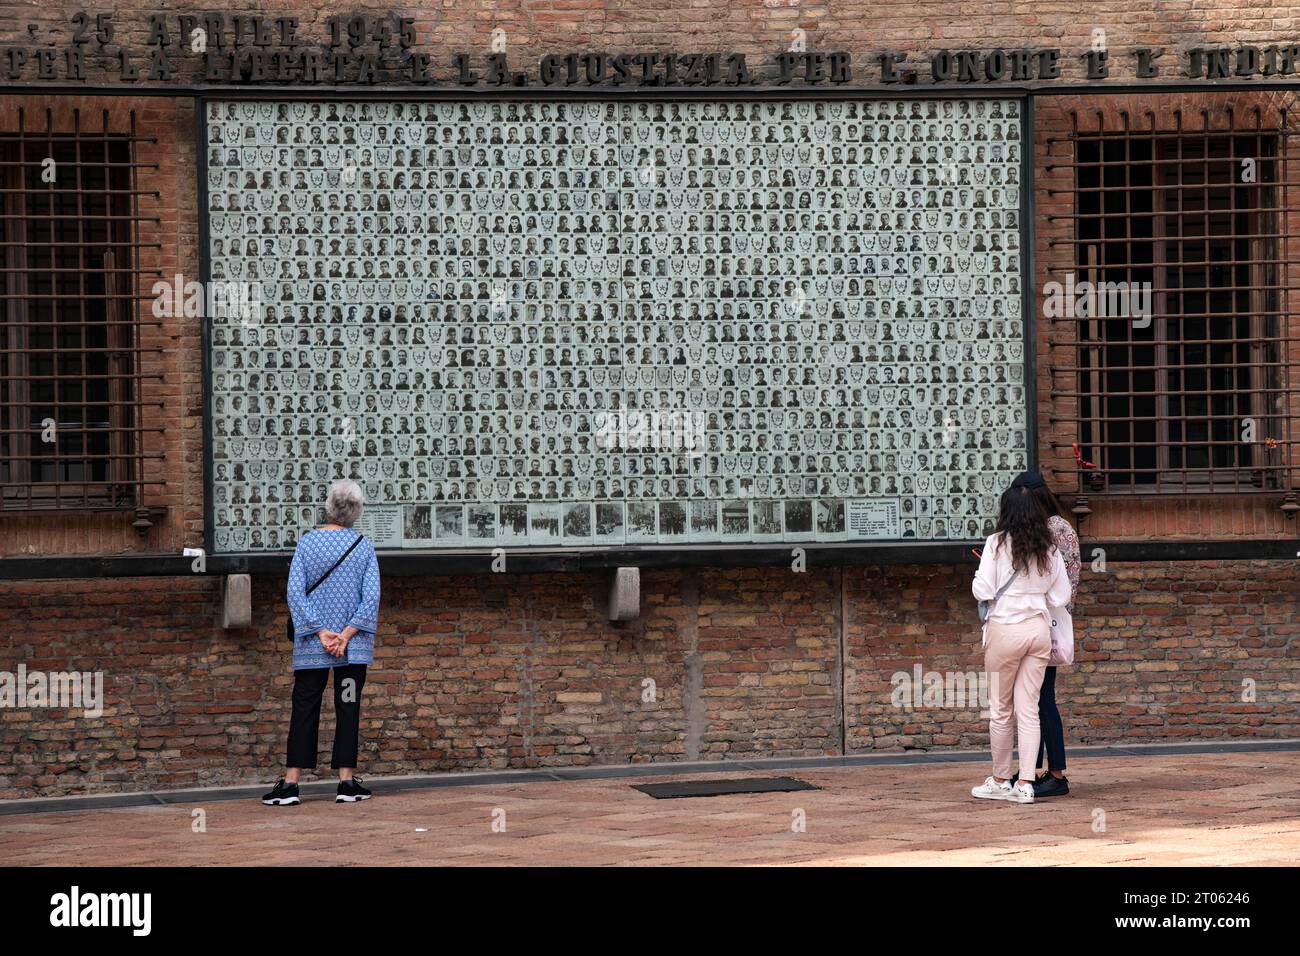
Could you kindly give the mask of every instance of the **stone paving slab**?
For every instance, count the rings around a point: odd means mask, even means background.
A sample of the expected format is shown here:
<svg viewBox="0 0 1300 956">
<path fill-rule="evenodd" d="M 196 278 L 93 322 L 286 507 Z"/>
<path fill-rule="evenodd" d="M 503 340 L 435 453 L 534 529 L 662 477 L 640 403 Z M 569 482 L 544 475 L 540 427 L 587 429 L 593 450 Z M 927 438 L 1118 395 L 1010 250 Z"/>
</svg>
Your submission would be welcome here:
<svg viewBox="0 0 1300 956">
<path fill-rule="evenodd" d="M 1246 752 L 1072 759 L 1070 796 L 1026 806 L 971 799 L 968 791 L 988 773 L 985 765 L 950 763 L 806 768 L 792 773 L 822 790 L 657 801 L 629 786 L 642 780 L 665 781 L 664 775 L 388 791 L 361 805 L 335 805 L 330 796 L 309 798 L 299 807 L 267 808 L 255 800 L 229 800 L 0 816 L 0 852 L 8 865 L 708 865 L 1300 865 L 1300 752 Z M 193 832 L 194 810 L 204 810 L 206 832 Z M 717 776 L 770 776 L 770 770 L 757 770 Z M 802 818 L 807 829 L 796 833 L 791 824 Z"/>
</svg>

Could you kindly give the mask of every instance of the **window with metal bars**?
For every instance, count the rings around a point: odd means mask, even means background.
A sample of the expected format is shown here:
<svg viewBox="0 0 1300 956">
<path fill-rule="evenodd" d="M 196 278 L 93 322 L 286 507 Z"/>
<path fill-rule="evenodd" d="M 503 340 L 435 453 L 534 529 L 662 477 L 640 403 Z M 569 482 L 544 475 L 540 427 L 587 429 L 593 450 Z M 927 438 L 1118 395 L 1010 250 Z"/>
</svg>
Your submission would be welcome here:
<svg viewBox="0 0 1300 956">
<path fill-rule="evenodd" d="M 1080 487 L 1084 492 L 1268 492 L 1288 486 L 1290 466 L 1283 253 L 1286 171 L 1283 136 L 1258 122 L 1237 129 L 1231 115 L 1211 117 L 1207 110 L 1200 129 L 1184 129 L 1180 113 L 1175 128 L 1099 130 L 1075 134 L 1075 234 L 1072 240 L 1075 280 L 1097 293 L 1086 308 L 1075 309 Z M 1146 308 L 1106 309 L 1106 292 L 1116 288 Z"/>
<path fill-rule="evenodd" d="M 134 114 L 128 132 L 113 132 L 106 112 L 100 131 L 84 131 L 79 112 L 71 131 L 58 131 L 48 111 L 44 130 L 30 130 L 20 109 L 18 131 L 0 134 L 0 510 L 121 510 L 143 508 L 144 462 L 140 357 L 138 252 L 140 216 L 134 164 Z"/>
</svg>

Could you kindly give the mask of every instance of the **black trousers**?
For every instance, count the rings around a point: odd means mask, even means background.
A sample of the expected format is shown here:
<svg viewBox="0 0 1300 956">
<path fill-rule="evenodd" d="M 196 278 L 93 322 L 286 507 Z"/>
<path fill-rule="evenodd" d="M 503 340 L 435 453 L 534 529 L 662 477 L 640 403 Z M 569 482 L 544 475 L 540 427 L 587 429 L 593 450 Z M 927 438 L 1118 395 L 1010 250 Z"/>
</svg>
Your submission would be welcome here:
<svg viewBox="0 0 1300 956">
<path fill-rule="evenodd" d="M 1045 749 L 1048 760 L 1046 765 L 1048 769 L 1062 772 L 1066 771 L 1066 761 L 1063 728 L 1063 724 L 1055 698 L 1056 666 L 1049 666 L 1046 670 L 1039 698 L 1039 715 L 1041 732 L 1037 766 L 1043 766 L 1043 755 Z"/>
<path fill-rule="evenodd" d="M 352 769 L 357 766 L 361 692 L 364 686 L 367 668 L 363 663 L 327 668 L 296 670 L 292 698 L 292 713 L 288 740 L 286 768 L 314 769 L 317 765 L 320 713 L 323 693 L 331 671 L 334 675 L 334 702 L 336 721 L 331 767 Z"/>
</svg>

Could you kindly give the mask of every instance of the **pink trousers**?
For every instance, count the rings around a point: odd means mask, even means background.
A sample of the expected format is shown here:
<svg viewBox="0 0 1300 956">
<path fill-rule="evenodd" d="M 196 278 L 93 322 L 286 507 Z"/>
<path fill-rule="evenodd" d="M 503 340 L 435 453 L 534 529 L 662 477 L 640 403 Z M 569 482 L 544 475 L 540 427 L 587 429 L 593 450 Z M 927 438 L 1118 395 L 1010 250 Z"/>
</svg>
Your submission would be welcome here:
<svg viewBox="0 0 1300 956">
<path fill-rule="evenodd" d="M 988 623 L 985 651 L 985 670 L 988 677 L 990 713 L 990 737 L 994 777 L 1005 779 L 1012 778 L 1013 718 L 1015 734 L 1019 738 L 1020 780 L 1033 781 L 1040 739 L 1038 706 L 1040 691 L 1051 652 L 1050 624 L 1044 617 L 1038 616 L 1015 624 Z"/>
</svg>

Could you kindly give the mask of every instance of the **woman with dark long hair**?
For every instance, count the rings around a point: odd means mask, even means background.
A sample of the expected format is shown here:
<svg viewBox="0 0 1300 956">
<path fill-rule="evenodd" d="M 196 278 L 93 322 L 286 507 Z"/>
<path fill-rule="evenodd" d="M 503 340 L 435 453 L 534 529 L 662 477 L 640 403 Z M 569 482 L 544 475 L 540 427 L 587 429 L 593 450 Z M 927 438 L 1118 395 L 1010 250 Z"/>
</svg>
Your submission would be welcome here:
<svg viewBox="0 0 1300 956">
<path fill-rule="evenodd" d="M 1025 803 L 1034 802 L 1034 767 L 1040 741 L 1038 699 L 1051 652 L 1049 607 L 1062 606 L 1070 596 L 1070 585 L 1062 556 L 1054 544 L 1043 509 L 1029 488 L 1013 486 L 1003 493 L 994 533 L 987 539 L 971 593 L 987 607 L 984 631 L 985 669 L 989 682 L 990 728 L 993 774 L 971 791 L 973 797 Z M 1011 783 L 1013 729 L 1018 741 L 1020 771 L 1018 783 Z"/>
<path fill-rule="evenodd" d="M 1068 795 L 1068 780 L 1065 776 L 1066 764 L 1063 724 L 1055 698 L 1056 666 L 1047 666 L 1039 698 L 1039 718 L 1042 735 L 1036 766 L 1046 768 L 1034 781 L 1035 798 Z M 1064 606 L 1072 616 L 1081 567 L 1080 548 L 1076 531 L 1062 515 L 1056 498 L 1039 472 L 1026 472 L 1016 478 L 1012 487 L 1024 487 L 1032 493 L 1047 517 L 1047 524 L 1055 545 L 1064 561 L 1071 588 L 1069 603 Z M 1044 765 L 1044 749 L 1048 760 Z"/>
</svg>

